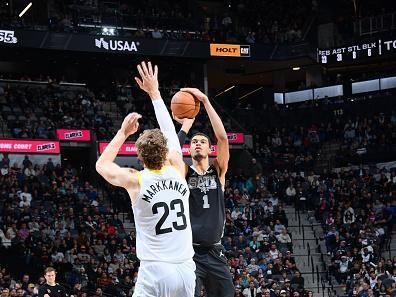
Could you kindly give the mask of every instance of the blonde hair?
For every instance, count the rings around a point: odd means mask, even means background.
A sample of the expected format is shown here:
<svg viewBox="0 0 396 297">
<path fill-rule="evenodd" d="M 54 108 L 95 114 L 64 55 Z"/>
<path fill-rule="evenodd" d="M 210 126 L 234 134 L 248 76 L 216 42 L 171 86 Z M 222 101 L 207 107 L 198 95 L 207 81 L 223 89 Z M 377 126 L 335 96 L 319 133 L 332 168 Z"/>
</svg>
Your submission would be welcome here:
<svg viewBox="0 0 396 297">
<path fill-rule="evenodd" d="M 156 170 L 161 169 L 165 162 L 168 151 L 167 145 L 167 141 L 162 132 L 158 129 L 153 129 L 149 130 L 145 130 L 139 137 L 136 142 L 136 146 L 138 151 L 138 157 L 144 164 L 148 169 L 152 169 Z"/>
</svg>

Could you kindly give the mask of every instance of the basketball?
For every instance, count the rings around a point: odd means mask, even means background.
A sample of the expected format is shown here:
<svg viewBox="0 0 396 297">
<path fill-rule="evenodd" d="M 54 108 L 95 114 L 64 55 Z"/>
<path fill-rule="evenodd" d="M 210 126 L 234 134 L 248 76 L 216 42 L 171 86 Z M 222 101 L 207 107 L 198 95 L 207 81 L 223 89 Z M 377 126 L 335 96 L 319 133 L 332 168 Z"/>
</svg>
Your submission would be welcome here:
<svg viewBox="0 0 396 297">
<path fill-rule="evenodd" d="M 173 97 L 171 101 L 171 108 L 172 112 L 176 117 L 181 119 L 184 118 L 195 118 L 198 113 L 200 109 L 200 101 L 197 99 L 191 94 L 187 92 L 182 91 L 178 91 Z"/>
</svg>

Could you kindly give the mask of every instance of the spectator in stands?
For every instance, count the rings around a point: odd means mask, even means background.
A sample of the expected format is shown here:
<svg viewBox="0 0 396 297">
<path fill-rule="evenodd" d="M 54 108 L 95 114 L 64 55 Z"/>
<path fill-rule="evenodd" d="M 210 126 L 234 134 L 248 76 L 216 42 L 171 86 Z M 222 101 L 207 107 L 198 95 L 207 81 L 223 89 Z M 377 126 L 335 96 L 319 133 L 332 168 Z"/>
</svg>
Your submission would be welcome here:
<svg viewBox="0 0 396 297">
<path fill-rule="evenodd" d="M 160 29 L 156 28 L 152 31 L 152 38 L 157 39 L 162 39 L 163 35 L 159 30 Z"/>
<path fill-rule="evenodd" d="M 251 281 L 249 284 L 249 287 L 244 289 L 242 293 L 244 297 L 255 297 L 257 294 L 257 289 L 254 283 L 254 282 Z"/>
<path fill-rule="evenodd" d="M 296 189 L 295 189 L 293 184 L 291 184 L 287 187 L 286 192 L 286 204 L 290 205 L 290 204 L 294 203 L 296 194 Z"/>
</svg>

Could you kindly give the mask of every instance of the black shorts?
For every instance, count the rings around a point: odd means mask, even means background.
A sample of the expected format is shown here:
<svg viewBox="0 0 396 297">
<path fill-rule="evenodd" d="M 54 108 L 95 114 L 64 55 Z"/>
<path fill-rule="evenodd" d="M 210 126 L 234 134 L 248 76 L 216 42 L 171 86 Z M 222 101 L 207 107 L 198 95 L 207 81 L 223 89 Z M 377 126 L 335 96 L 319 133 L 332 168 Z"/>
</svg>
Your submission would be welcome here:
<svg viewBox="0 0 396 297">
<path fill-rule="evenodd" d="M 231 275 L 229 268 L 227 259 L 224 254 L 225 252 L 223 245 L 215 245 L 210 247 L 206 247 L 194 246 L 195 254 L 193 259 L 194 259 L 196 266 L 196 280 L 195 297 L 200 297 L 202 286 L 205 287 L 207 297 L 234 297 L 235 291 Z"/>
</svg>

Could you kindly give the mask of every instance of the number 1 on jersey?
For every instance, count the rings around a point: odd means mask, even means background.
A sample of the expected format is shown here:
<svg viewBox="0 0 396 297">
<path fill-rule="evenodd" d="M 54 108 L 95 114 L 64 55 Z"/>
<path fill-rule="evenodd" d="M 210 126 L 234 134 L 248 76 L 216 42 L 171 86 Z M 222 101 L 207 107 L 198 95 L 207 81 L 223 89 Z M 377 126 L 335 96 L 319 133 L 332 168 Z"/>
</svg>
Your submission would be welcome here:
<svg viewBox="0 0 396 297">
<path fill-rule="evenodd" d="M 209 196 L 205 195 L 203 197 L 204 205 L 203 203 L 203 208 L 210 208 L 210 204 L 208 202 L 208 197 Z"/>
</svg>

